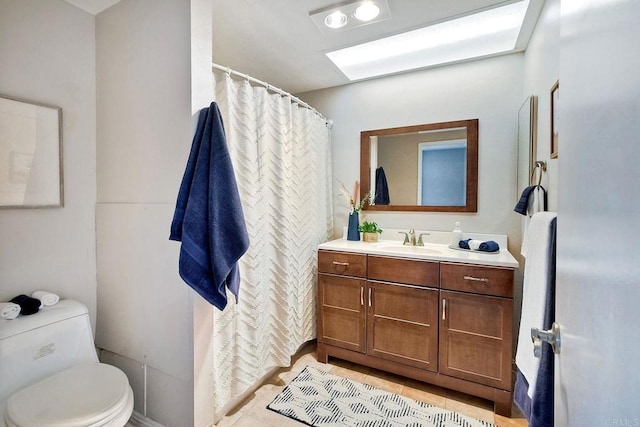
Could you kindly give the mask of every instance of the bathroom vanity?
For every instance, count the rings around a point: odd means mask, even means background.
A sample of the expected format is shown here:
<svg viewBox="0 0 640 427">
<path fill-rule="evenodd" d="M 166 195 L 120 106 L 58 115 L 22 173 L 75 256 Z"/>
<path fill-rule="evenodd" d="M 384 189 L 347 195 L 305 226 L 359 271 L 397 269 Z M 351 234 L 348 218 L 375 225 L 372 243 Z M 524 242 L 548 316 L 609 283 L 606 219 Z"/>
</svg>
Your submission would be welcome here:
<svg viewBox="0 0 640 427">
<path fill-rule="evenodd" d="M 496 414 L 510 416 L 512 399 L 513 321 L 513 279 L 518 263 L 506 249 L 494 254 L 454 250 L 445 245 L 405 246 L 398 242 L 384 241 L 373 243 L 336 240 L 318 246 L 318 293 L 317 358 L 325 364 L 330 356 L 387 371 L 494 401 Z"/>
</svg>

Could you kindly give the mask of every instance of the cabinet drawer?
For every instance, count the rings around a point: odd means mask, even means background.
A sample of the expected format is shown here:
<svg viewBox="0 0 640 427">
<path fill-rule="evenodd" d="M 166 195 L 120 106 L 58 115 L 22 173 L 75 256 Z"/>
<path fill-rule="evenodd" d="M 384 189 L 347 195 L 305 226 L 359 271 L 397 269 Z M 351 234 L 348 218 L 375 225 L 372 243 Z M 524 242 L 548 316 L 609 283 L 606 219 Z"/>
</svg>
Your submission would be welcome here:
<svg viewBox="0 0 640 427">
<path fill-rule="evenodd" d="M 364 278 L 366 274 L 367 255 L 363 254 L 329 251 L 319 251 L 318 256 L 318 272 L 323 273 L 330 273 Z"/>
<path fill-rule="evenodd" d="M 440 265 L 440 285 L 442 289 L 454 290 L 489 295 L 513 298 L 513 284 L 514 270 L 507 268 L 477 266 L 473 265 L 448 263 L 442 262 Z"/>
<path fill-rule="evenodd" d="M 439 281 L 439 263 L 437 262 L 374 256 L 369 255 L 368 260 L 367 273 L 367 277 L 372 280 L 376 280 L 433 287 L 437 288 Z"/>
</svg>

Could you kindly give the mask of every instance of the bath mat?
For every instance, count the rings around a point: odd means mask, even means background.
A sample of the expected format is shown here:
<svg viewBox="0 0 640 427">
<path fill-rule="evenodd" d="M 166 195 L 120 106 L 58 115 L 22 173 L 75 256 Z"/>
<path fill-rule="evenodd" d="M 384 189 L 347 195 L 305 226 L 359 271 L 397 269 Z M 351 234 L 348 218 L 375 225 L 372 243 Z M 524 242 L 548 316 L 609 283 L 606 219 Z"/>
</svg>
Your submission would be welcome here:
<svg viewBox="0 0 640 427">
<path fill-rule="evenodd" d="M 339 427 L 347 426 L 370 427 L 458 427 L 496 427 L 493 423 L 478 420 L 370 386 L 344 378 L 307 366 L 266 408 L 313 427 Z"/>
</svg>

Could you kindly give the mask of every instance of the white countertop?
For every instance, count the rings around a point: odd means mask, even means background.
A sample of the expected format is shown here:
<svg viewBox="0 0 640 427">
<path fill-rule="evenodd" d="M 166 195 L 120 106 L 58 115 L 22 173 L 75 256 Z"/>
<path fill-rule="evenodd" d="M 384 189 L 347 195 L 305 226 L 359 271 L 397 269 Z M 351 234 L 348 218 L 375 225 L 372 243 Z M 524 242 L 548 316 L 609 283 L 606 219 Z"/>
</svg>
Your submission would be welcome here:
<svg viewBox="0 0 640 427">
<path fill-rule="evenodd" d="M 318 249 L 336 251 L 392 256 L 407 258 L 427 260 L 456 262 L 481 265 L 515 268 L 519 267 L 518 261 L 512 256 L 506 248 L 501 248 L 499 252 L 493 253 L 452 249 L 445 244 L 427 243 L 423 246 L 416 246 L 402 245 L 402 242 L 391 240 L 380 240 L 376 242 L 352 241 L 344 239 L 338 239 L 318 245 Z"/>
</svg>

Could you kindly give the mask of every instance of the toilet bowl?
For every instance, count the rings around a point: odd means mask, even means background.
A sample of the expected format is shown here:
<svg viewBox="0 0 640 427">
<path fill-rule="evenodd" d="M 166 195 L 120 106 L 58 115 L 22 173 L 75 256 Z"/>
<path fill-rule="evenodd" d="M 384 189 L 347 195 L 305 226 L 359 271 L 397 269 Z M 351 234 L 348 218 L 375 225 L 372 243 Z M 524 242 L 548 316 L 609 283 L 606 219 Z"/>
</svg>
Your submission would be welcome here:
<svg viewBox="0 0 640 427">
<path fill-rule="evenodd" d="M 87 311 L 85 306 L 74 300 L 65 300 L 51 307 L 46 307 L 32 316 L 20 316 L 14 320 L 0 320 L 0 379 L 0 424 L 9 427 L 123 427 L 133 412 L 133 393 L 125 374 L 115 366 L 99 363 L 95 350 Z"/>
</svg>

